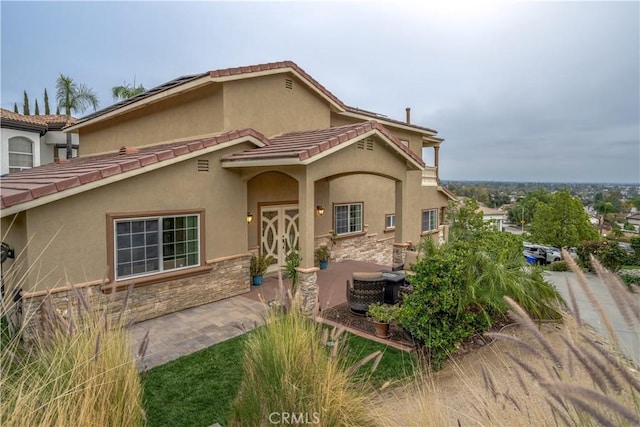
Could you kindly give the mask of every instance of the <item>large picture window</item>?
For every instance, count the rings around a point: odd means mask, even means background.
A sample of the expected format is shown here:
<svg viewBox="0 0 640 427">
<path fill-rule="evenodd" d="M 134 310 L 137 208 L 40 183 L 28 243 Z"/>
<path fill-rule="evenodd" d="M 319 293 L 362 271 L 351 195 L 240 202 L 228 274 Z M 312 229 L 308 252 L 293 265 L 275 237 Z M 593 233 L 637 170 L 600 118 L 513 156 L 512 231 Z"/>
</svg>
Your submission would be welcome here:
<svg viewBox="0 0 640 427">
<path fill-rule="evenodd" d="M 363 203 L 353 203 L 349 204 L 338 204 L 334 205 L 334 230 L 337 235 L 360 232 L 362 231 Z"/>
<path fill-rule="evenodd" d="M 27 138 L 21 137 L 14 137 L 9 139 L 8 149 L 9 171 L 11 173 L 16 172 L 33 167 L 33 142 Z"/>
<path fill-rule="evenodd" d="M 189 215 L 150 217 L 116 220 L 114 226 L 114 244 L 116 275 L 116 280 L 131 277 L 200 266 L 200 217 L 197 213 Z"/>
<path fill-rule="evenodd" d="M 421 229 L 423 233 L 439 229 L 438 228 L 437 215 L 437 209 L 433 209 L 429 210 L 422 210 L 422 227 Z"/>
</svg>

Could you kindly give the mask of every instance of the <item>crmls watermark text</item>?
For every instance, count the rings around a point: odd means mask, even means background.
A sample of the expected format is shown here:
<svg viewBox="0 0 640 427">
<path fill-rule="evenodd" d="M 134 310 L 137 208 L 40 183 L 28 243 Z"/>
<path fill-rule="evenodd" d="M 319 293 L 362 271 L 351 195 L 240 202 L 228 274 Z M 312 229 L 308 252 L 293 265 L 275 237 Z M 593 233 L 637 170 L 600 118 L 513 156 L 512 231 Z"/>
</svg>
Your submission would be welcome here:
<svg viewBox="0 0 640 427">
<path fill-rule="evenodd" d="M 301 412 L 297 413 L 285 412 L 273 412 L 269 414 L 268 420 L 272 424 L 297 425 L 316 424 L 320 424 L 320 414 L 316 412 L 310 413 Z"/>
</svg>

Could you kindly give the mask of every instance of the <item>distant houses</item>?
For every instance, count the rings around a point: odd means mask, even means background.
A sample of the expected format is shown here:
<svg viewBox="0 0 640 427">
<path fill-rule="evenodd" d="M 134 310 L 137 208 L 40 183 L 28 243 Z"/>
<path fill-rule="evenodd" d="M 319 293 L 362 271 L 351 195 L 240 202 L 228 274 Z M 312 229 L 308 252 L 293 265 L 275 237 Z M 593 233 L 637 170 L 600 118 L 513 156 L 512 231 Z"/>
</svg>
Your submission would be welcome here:
<svg viewBox="0 0 640 427">
<path fill-rule="evenodd" d="M 51 163 L 60 158 L 66 159 L 66 134 L 62 132 L 63 127 L 75 123 L 76 119 L 61 115 L 23 115 L 4 109 L 0 109 L 0 125 L 1 129 L 0 136 L 0 175 L 16 172 Z M 73 157 L 78 156 L 79 139 L 78 134 L 72 134 Z"/>
</svg>

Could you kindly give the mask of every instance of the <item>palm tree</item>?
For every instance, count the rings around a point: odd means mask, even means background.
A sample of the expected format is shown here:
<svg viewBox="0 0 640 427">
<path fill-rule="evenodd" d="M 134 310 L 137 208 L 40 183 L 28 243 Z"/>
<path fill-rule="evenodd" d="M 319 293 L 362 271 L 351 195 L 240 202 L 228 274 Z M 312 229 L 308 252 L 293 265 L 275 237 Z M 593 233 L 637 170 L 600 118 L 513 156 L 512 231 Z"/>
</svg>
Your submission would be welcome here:
<svg viewBox="0 0 640 427">
<path fill-rule="evenodd" d="M 114 100 L 124 100 L 132 97 L 141 93 L 145 92 L 146 90 L 142 84 L 139 84 L 137 87 L 135 84 L 135 78 L 133 85 L 126 83 L 126 81 L 120 86 L 114 86 L 112 89 L 112 93 Z"/>
<path fill-rule="evenodd" d="M 58 103 L 58 108 L 63 108 L 67 117 L 67 121 L 70 121 L 72 111 L 84 112 L 91 105 L 95 111 L 98 106 L 98 100 L 96 94 L 89 88 L 85 85 L 74 82 L 72 78 L 60 74 L 56 84 L 56 99 Z M 72 150 L 71 133 L 66 133 L 67 157 L 68 159 L 72 157 Z"/>
</svg>

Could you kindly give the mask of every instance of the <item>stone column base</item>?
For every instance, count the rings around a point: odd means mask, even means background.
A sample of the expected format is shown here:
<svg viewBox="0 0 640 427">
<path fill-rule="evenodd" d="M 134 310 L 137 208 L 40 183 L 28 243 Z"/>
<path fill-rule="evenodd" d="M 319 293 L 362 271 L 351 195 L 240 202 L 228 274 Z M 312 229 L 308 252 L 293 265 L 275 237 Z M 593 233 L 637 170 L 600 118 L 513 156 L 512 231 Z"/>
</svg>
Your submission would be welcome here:
<svg viewBox="0 0 640 427">
<path fill-rule="evenodd" d="M 301 311 L 305 315 L 312 315 L 318 301 L 319 291 L 317 281 L 317 271 L 319 271 L 319 267 L 313 267 L 311 268 L 297 268 L 298 274 L 298 281 L 296 295 L 294 295 L 294 299 L 299 306 Z"/>
<path fill-rule="evenodd" d="M 393 265 L 404 264 L 406 258 L 406 253 L 410 245 L 409 243 L 393 243 Z"/>
</svg>

